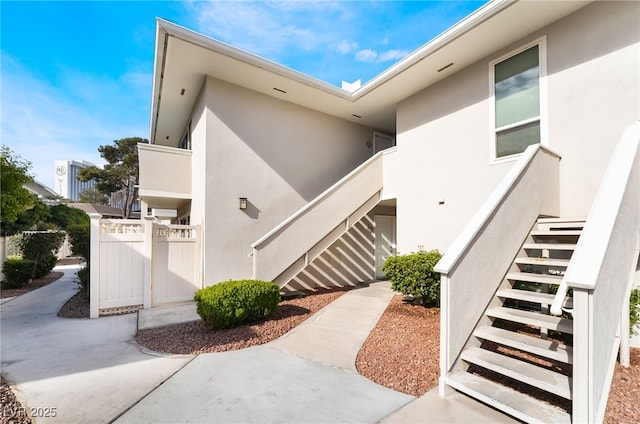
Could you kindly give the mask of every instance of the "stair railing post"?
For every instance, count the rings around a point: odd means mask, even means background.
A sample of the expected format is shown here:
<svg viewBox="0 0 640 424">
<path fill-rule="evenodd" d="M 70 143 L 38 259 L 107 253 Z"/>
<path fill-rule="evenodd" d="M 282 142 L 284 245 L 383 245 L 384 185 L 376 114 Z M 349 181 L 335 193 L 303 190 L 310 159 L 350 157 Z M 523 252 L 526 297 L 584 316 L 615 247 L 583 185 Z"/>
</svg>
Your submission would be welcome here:
<svg viewBox="0 0 640 424">
<path fill-rule="evenodd" d="M 591 361 L 593 340 L 592 329 L 593 316 L 592 311 L 592 304 L 593 298 L 590 290 L 574 288 L 573 297 L 573 367 L 572 390 L 572 422 L 577 423 L 593 422 L 593 407 L 592 403 L 593 395 L 593 370 Z"/>
<path fill-rule="evenodd" d="M 441 281 L 440 320 L 440 360 L 439 393 L 441 397 L 446 397 L 455 391 L 447 384 L 447 377 L 450 369 L 449 358 L 450 345 L 449 340 L 449 297 L 450 281 L 447 274 L 441 273 Z"/>
</svg>

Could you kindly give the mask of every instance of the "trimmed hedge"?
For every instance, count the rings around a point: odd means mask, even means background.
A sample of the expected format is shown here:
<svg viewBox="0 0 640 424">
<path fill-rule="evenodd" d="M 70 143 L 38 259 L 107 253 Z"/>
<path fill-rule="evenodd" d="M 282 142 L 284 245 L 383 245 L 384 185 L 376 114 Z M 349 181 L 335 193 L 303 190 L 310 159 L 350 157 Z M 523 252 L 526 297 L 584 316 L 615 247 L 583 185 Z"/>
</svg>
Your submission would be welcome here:
<svg viewBox="0 0 640 424">
<path fill-rule="evenodd" d="M 439 306 L 440 300 L 440 274 L 434 271 L 433 268 L 441 258 L 442 254 L 437 250 L 422 251 L 405 255 L 398 255 L 387 258 L 382 266 L 382 270 L 392 283 L 391 288 L 405 295 L 413 295 L 421 300 L 423 305 L 428 305 Z"/>
<path fill-rule="evenodd" d="M 17 257 L 13 257 L 5 260 L 2 267 L 2 271 L 5 276 L 2 286 L 8 289 L 24 287 L 33 278 L 36 266 L 36 262 L 32 260 Z"/>
<path fill-rule="evenodd" d="M 254 322 L 269 316 L 276 310 L 280 300 L 280 293 L 279 288 L 275 283 L 257 280 L 229 280 L 198 290 L 193 297 L 197 303 L 197 312 L 206 324 L 213 329 L 222 329 L 234 327 L 244 323 Z"/>
<path fill-rule="evenodd" d="M 84 258 L 87 263 L 90 259 L 90 224 L 71 224 L 66 230 L 69 237 L 69 240 L 73 254 Z"/>
</svg>

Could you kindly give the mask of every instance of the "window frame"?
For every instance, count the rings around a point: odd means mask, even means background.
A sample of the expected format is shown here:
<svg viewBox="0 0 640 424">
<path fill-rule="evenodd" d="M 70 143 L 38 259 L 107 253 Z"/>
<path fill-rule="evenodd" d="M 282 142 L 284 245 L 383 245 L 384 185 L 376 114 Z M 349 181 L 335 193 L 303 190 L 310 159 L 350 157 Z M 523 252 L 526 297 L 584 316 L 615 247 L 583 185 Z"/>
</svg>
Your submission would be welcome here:
<svg viewBox="0 0 640 424">
<path fill-rule="evenodd" d="M 489 62 L 489 73 L 490 107 L 490 145 L 489 158 L 490 164 L 497 164 L 517 160 L 523 153 L 519 153 L 501 157 L 497 157 L 497 135 L 498 131 L 503 131 L 527 125 L 535 122 L 539 122 L 540 128 L 540 144 L 544 146 L 548 146 L 548 122 L 547 99 L 547 57 L 546 34 L 501 56 Z M 496 127 L 495 72 L 495 66 L 500 63 L 529 49 L 537 45 L 538 47 L 539 77 L 539 115 L 534 117 L 500 127 Z"/>
</svg>

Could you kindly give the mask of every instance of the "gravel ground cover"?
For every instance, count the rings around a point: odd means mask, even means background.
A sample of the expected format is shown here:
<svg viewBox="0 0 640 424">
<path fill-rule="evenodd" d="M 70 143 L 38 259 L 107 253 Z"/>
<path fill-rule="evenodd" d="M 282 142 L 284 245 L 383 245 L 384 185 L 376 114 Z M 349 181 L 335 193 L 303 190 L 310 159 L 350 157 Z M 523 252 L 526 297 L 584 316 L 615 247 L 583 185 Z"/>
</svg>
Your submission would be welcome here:
<svg viewBox="0 0 640 424">
<path fill-rule="evenodd" d="M 311 315 L 345 293 L 346 289 L 308 291 L 304 297 L 281 302 L 274 315 L 263 321 L 226 330 L 211 330 L 201 321 L 192 322 L 139 331 L 136 338 L 139 344 L 151 350 L 155 351 L 178 354 L 195 354 L 211 352 L 220 352 L 245 348 L 266 343 L 283 335 L 301 323 Z"/>
<path fill-rule="evenodd" d="M 64 318 L 90 318 L 90 305 L 88 297 L 85 293 L 79 291 L 66 302 L 63 306 L 58 313 L 58 316 Z"/>
<path fill-rule="evenodd" d="M 438 385 L 437 378 L 439 371 L 439 312 L 437 308 L 430 309 L 402 303 L 401 296 L 395 296 L 360 351 L 357 361 L 357 369 L 364 376 L 388 388 L 416 396 L 420 396 Z M 640 424 L 640 349 L 631 348 L 631 366 L 625 369 L 617 363 L 604 419 L 604 424 Z"/>
</svg>

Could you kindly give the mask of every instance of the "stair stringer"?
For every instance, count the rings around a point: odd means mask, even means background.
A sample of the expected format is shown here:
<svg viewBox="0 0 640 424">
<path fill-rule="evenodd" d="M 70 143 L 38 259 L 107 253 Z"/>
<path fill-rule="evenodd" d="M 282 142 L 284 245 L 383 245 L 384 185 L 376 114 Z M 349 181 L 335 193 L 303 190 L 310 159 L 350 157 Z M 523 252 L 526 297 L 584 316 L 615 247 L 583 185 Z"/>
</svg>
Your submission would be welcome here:
<svg viewBox="0 0 640 424">
<path fill-rule="evenodd" d="M 542 288 L 548 288 L 549 284 L 559 284 L 561 277 L 556 282 L 539 282 L 538 288 L 514 286 L 515 281 L 522 281 L 525 285 L 534 280 L 514 278 L 513 273 L 531 272 L 535 276 L 546 276 L 550 268 L 556 269 L 555 264 L 549 267 L 535 262 L 546 263 L 545 258 L 571 258 L 565 252 L 573 249 L 567 244 L 561 244 L 565 236 L 553 234 L 550 238 L 551 242 L 542 243 L 548 248 L 532 248 L 536 241 L 533 234 L 543 232 L 538 219 L 513 258 L 512 263 L 491 300 L 485 309 L 483 318 L 479 319 L 470 336 L 444 381 L 447 386 L 473 397 L 525 422 L 548 422 L 553 417 L 553 422 L 571 422 L 570 406 L 555 406 L 530 395 L 528 390 L 523 392 L 508 386 L 503 386 L 483 377 L 485 373 L 475 374 L 479 369 L 499 371 L 498 373 L 566 399 L 572 401 L 573 385 L 570 375 L 573 356 L 571 345 L 560 344 L 553 338 L 546 344 L 546 331 L 540 327 L 541 343 L 526 341 L 501 334 L 496 336 L 485 330 L 476 336 L 476 332 L 483 326 L 492 328 L 492 320 L 485 315 L 513 320 L 513 312 L 503 317 L 495 312 L 489 313 L 489 309 L 500 306 L 506 306 L 506 299 L 511 299 L 509 312 L 524 307 L 523 315 L 543 315 L 535 318 L 531 325 L 556 328 L 561 332 L 570 332 L 566 325 L 572 322 L 565 319 L 558 324 L 541 319 L 547 314 L 552 297 L 542 295 L 546 293 Z M 532 366 L 528 373 L 522 374 L 517 371 L 527 364 L 527 360 L 521 363 L 513 364 L 506 368 L 496 368 L 488 362 L 483 365 L 482 358 L 473 354 L 477 347 L 482 347 L 484 339 L 490 343 L 485 349 L 496 352 L 497 364 L 503 363 L 511 355 L 495 348 L 501 346 L 535 356 L 566 363 L 570 370 L 558 373 L 543 371 L 547 368 Z M 557 383 L 561 386 L 545 386 L 545 380 L 539 378 L 540 374 L 550 378 L 558 378 Z M 543 259 L 528 261 L 517 260 L 524 257 Z M 576 227 L 582 228 L 584 221 L 575 220 Z M 559 249 L 552 248 L 554 243 L 561 243 Z M 498 296 L 498 290 L 511 288 L 511 291 L 506 290 Z M 470 367 L 474 366 L 474 374 L 468 373 Z M 550 346 L 558 346 L 553 351 L 549 351 Z M 531 295 L 523 296 L 527 289 Z M 549 303 L 540 301 L 549 299 Z M 525 270 L 529 266 L 534 269 Z M 497 397 L 492 398 L 491 392 Z M 527 265 L 530 262 L 536 265 Z"/>
<path fill-rule="evenodd" d="M 285 288 L 294 278 L 330 247 L 350 230 L 352 227 L 377 206 L 381 199 L 381 191 L 378 191 L 357 209 L 350 214 L 332 230 L 319 241 L 309 249 L 299 258 L 275 278 L 272 281 L 277 284 L 281 289 Z"/>
<path fill-rule="evenodd" d="M 509 287 L 510 285 L 507 279 L 507 275 L 518 268 L 513 264 L 515 260 L 524 250 L 522 246 L 526 243 L 531 240 L 531 232 L 536 225 L 537 220 L 535 220 L 521 245 L 512 258 L 509 266 L 498 280 L 499 281 L 491 297 L 484 310 L 469 334 L 463 348 L 459 352 L 452 366 L 444 379 L 445 384 L 447 384 L 447 377 L 458 372 L 466 372 L 468 367 L 466 363 L 462 361 L 461 356 L 466 349 L 473 347 L 479 347 L 481 343 L 473 334 L 476 330 L 482 326 L 491 326 L 492 320 L 485 314 L 489 309 L 495 307 L 500 306 L 501 303 L 496 295 L 499 290 Z"/>
</svg>

